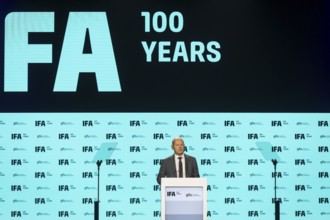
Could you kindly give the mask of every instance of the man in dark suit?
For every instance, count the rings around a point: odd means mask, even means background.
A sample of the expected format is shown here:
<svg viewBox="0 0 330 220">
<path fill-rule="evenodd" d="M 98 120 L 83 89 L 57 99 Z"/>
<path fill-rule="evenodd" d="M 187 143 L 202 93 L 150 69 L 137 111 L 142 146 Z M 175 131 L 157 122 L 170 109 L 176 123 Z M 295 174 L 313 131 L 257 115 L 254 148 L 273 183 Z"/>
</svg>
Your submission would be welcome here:
<svg viewBox="0 0 330 220">
<path fill-rule="evenodd" d="M 163 160 L 157 177 L 157 181 L 160 185 L 161 183 L 161 178 L 165 177 L 174 178 L 196 177 L 200 177 L 199 174 L 197 163 L 195 158 L 186 154 L 184 154 L 184 142 L 182 138 L 174 138 L 172 141 L 172 146 L 171 146 L 174 151 L 173 155 Z"/>
</svg>

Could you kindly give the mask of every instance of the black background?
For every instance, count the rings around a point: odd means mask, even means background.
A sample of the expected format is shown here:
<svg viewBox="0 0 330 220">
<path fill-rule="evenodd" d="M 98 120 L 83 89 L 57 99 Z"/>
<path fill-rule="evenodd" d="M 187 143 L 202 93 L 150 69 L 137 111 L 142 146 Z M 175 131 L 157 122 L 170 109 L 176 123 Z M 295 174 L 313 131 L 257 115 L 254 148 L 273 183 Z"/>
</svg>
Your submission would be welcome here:
<svg viewBox="0 0 330 220">
<path fill-rule="evenodd" d="M 62 1 L 2 0 L 0 20 L 0 112 L 7 112 L 330 112 L 329 96 L 330 92 L 330 28 L 330 1 L 300 0 L 232 0 L 228 1 L 220 0 L 199 1 L 193 0 L 172 1 L 168 0 L 144 0 Z M 77 92 L 53 92 L 54 83 L 69 11 L 106 11 L 121 84 L 122 92 L 98 92 L 94 74 L 80 74 Z M 30 33 L 29 43 L 53 44 L 53 64 L 29 64 L 29 92 L 4 92 L 4 21 L 7 14 L 16 11 L 55 11 L 55 33 Z M 146 57 L 140 41 L 171 41 L 174 46 L 177 41 L 185 41 L 187 46 L 192 41 L 200 41 L 206 43 L 210 41 L 218 41 L 221 46 L 221 61 L 216 63 L 205 62 L 187 63 L 180 61 L 176 63 L 163 63 L 154 60 L 150 63 L 146 62 Z M 179 33 L 173 33 L 168 30 L 163 33 L 144 33 L 144 20 L 141 16 L 142 11 L 156 12 L 163 11 L 168 15 L 174 11 L 180 11 L 184 17 L 184 29 Z"/>
</svg>

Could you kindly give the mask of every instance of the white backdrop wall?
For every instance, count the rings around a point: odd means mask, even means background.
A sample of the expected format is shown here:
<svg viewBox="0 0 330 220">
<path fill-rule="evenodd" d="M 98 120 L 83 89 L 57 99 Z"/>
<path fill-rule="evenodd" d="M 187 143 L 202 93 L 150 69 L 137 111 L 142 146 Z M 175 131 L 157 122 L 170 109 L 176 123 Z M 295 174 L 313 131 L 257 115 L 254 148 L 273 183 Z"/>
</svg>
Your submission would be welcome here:
<svg viewBox="0 0 330 220">
<path fill-rule="evenodd" d="M 160 187 L 155 180 L 162 159 L 172 154 L 171 141 L 174 137 L 181 136 L 185 141 L 186 153 L 196 157 L 201 177 L 208 178 L 208 219 L 226 219 L 239 220 L 248 218 L 269 219 L 274 218 L 274 205 L 272 201 L 274 194 L 274 167 L 270 159 L 276 159 L 280 162 L 277 167 L 278 196 L 281 200 L 281 219 L 328 219 L 330 214 L 329 200 L 330 196 L 329 170 L 330 166 L 329 148 L 330 138 L 330 114 L 280 113 L 94 113 L 0 113 L 0 219 L 69 219 L 76 220 L 93 219 L 93 204 L 97 197 L 97 159 L 103 160 L 100 170 L 100 219 L 160 219 Z"/>
</svg>

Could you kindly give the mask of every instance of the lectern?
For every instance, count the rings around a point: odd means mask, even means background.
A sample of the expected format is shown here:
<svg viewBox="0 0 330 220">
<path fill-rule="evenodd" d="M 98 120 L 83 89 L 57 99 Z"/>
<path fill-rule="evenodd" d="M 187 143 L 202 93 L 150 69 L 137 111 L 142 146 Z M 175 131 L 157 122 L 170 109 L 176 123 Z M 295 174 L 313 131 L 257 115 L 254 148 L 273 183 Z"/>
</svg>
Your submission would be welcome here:
<svg viewBox="0 0 330 220">
<path fill-rule="evenodd" d="M 162 178 L 161 187 L 162 209 L 161 215 L 163 220 L 207 220 L 207 182 L 205 178 Z"/>
</svg>

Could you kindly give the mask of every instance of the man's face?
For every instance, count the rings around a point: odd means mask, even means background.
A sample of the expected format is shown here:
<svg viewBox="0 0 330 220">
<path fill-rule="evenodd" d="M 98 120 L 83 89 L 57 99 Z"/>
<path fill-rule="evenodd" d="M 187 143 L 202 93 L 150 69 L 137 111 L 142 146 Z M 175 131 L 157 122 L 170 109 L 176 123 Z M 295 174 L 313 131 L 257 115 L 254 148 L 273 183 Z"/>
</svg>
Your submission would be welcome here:
<svg viewBox="0 0 330 220">
<path fill-rule="evenodd" d="M 180 155 L 182 155 L 184 152 L 184 144 L 183 140 L 177 139 L 178 140 L 174 140 L 174 142 L 172 146 L 173 151 L 174 149 L 175 154 Z"/>
</svg>

